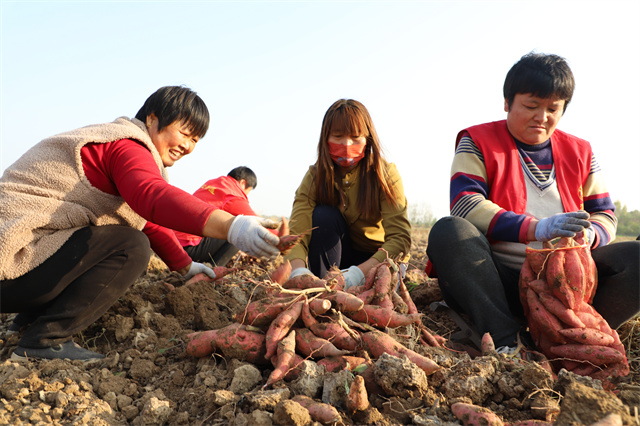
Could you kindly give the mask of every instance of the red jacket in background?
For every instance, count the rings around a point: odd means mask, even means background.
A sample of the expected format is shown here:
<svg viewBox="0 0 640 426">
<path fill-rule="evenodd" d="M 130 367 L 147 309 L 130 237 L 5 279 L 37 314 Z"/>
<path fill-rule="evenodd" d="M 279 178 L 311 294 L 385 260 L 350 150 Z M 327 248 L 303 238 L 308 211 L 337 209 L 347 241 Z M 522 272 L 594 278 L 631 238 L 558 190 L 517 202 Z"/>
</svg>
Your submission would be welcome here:
<svg viewBox="0 0 640 426">
<path fill-rule="evenodd" d="M 245 215 L 258 216 L 250 206 L 248 198 L 238 181 L 229 176 L 223 176 L 208 181 L 197 190 L 193 195 L 216 209 L 221 209 L 235 216 L 240 215 Z M 182 246 L 194 246 L 199 244 L 202 239 L 202 237 L 178 231 L 174 231 L 175 235 Z"/>
</svg>

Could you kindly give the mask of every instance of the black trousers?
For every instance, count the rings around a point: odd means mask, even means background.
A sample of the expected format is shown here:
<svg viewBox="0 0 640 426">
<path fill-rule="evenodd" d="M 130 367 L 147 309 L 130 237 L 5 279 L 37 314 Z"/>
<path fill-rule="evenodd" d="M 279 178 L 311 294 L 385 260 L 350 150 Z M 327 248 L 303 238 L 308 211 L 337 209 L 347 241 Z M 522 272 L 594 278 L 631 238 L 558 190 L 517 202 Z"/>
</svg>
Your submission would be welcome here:
<svg viewBox="0 0 640 426">
<path fill-rule="evenodd" d="M 234 246 L 225 240 L 217 239 L 208 237 L 204 237 L 198 245 L 194 246 L 189 246 L 183 247 L 192 260 L 196 262 L 208 262 L 213 264 L 216 266 L 225 266 L 239 250 L 239 249 Z"/>
<path fill-rule="evenodd" d="M 85 227 L 76 231 L 60 249 L 42 264 L 21 277 L 0 282 L 0 308 L 3 313 L 18 312 L 34 319 L 20 340 L 19 345 L 28 348 L 46 347 L 67 341 L 102 316 L 112 305 L 147 268 L 151 252 L 148 238 L 142 232 L 126 226 Z"/>
<path fill-rule="evenodd" d="M 488 239 L 466 220 L 458 217 L 446 217 L 439 220 L 430 231 L 427 253 L 437 272 L 439 284 L 448 305 L 469 315 L 480 334 L 490 332 L 497 346 L 514 345 L 517 333 L 524 323 L 523 310 L 519 300 L 518 287 L 519 271 L 504 266 L 493 256 Z M 613 329 L 640 313 L 640 240 L 617 243 L 594 249 L 591 253 L 598 271 L 598 286 L 593 304 L 594 308 L 601 314 Z"/>
<path fill-rule="evenodd" d="M 341 269 L 360 264 L 368 259 L 374 254 L 354 249 L 352 245 L 347 224 L 341 212 L 335 206 L 317 205 L 314 210 L 312 217 L 312 227 L 318 227 L 312 231 L 308 252 L 308 260 L 309 268 L 313 274 L 319 277 L 324 277 L 329 269 L 333 266 L 337 266 Z"/>
</svg>

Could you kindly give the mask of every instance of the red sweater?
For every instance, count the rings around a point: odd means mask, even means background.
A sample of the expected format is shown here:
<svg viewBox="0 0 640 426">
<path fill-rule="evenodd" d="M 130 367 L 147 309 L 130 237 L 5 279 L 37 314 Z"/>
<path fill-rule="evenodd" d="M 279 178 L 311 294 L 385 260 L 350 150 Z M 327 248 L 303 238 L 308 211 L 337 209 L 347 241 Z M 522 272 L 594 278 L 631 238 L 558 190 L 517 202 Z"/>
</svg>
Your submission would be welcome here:
<svg viewBox="0 0 640 426">
<path fill-rule="evenodd" d="M 182 247 L 171 229 L 201 235 L 205 224 L 211 214 L 216 208 L 198 200 L 188 193 L 167 183 L 162 177 L 155 162 L 148 149 L 136 141 L 125 139 L 110 143 L 88 144 L 81 149 L 81 154 L 84 172 L 89 182 L 95 187 L 107 193 L 122 197 L 133 210 L 148 221 L 143 231 L 149 238 L 152 250 L 166 263 L 171 270 L 177 270 L 189 265 L 192 261 Z"/>
<path fill-rule="evenodd" d="M 242 188 L 237 180 L 229 176 L 224 176 L 208 181 L 197 190 L 193 195 L 216 209 L 221 209 L 235 216 L 240 215 L 244 215 L 257 216 L 250 206 L 247 195 Z M 175 235 L 182 246 L 194 246 L 200 243 L 202 237 L 178 231 L 174 231 Z"/>
</svg>

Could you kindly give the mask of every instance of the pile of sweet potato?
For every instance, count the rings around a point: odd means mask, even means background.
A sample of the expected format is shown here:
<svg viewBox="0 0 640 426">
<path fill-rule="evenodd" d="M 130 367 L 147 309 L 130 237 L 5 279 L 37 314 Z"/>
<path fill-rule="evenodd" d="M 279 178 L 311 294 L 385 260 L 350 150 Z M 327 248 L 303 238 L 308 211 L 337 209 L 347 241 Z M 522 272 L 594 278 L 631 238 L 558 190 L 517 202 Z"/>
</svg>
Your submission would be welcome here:
<svg viewBox="0 0 640 426">
<path fill-rule="evenodd" d="M 290 265 L 286 261 L 270 275 L 271 279 L 259 284 L 266 286 L 266 297 L 252 301 L 233 318 L 235 322 L 222 329 L 191 333 L 185 350 L 188 355 L 202 357 L 217 352 L 225 356 L 244 360 L 257 364 L 271 364 L 273 369 L 264 386 L 269 386 L 283 379 L 294 379 L 298 373 L 298 368 L 306 358 L 313 360 L 332 372 L 348 367 L 353 369 L 362 364 L 367 364 L 384 353 L 400 356 L 405 355 L 429 375 L 440 368 L 434 361 L 406 347 L 383 330 L 387 327 L 413 326 L 420 334 L 422 343 L 432 346 L 440 346 L 445 338 L 432 335 L 421 322 L 420 317 L 403 281 L 399 279 L 397 266 L 388 258 L 369 272 L 363 285 L 344 289 L 344 278 L 339 270 L 332 270 L 322 279 L 307 274 L 289 279 Z"/>
<path fill-rule="evenodd" d="M 621 343 L 617 332 L 610 327 L 607 322 L 591 305 L 597 286 L 597 275 L 596 266 L 591 256 L 590 248 L 582 239 L 562 238 L 554 246 L 538 250 L 527 248 L 527 256 L 521 271 L 519 284 L 520 298 L 527 319 L 530 332 L 538 349 L 548 357 L 556 368 L 564 368 L 577 374 L 596 378 L 608 383 L 610 378 L 624 376 L 630 372 L 624 347 Z"/>
</svg>

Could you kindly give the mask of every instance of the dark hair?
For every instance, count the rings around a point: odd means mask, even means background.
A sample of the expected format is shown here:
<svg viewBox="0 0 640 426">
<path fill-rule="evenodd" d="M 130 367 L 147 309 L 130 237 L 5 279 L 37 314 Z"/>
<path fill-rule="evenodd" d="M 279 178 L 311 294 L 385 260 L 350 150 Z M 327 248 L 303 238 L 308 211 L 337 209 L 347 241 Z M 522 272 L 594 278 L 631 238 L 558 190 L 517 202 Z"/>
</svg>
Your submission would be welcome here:
<svg viewBox="0 0 640 426">
<path fill-rule="evenodd" d="M 205 103 L 195 92 L 188 88 L 183 86 L 166 86 L 160 88 L 147 99 L 142 107 L 134 117 L 144 122 L 146 121 L 147 117 L 153 113 L 158 119 L 158 131 L 177 121 L 186 125 L 189 129 L 193 136 L 204 137 L 209 127 L 209 112 Z"/>
<path fill-rule="evenodd" d="M 571 100 L 575 85 L 574 77 L 570 68 L 565 59 L 556 55 L 531 52 L 523 56 L 508 72 L 503 87 L 503 94 L 510 108 L 517 93 L 524 94 L 528 93 L 541 98 L 548 98 L 554 95 L 565 101 L 563 114 Z"/>
<path fill-rule="evenodd" d="M 228 173 L 228 175 L 238 181 L 244 179 L 246 183 L 246 187 L 254 189 L 257 187 L 257 177 L 255 173 L 249 168 L 244 166 L 240 166 L 235 168 Z"/>
<path fill-rule="evenodd" d="M 379 139 L 369 113 L 363 104 L 355 100 L 349 99 L 339 99 L 326 112 L 323 121 L 317 150 L 319 155 L 316 164 L 317 172 L 314 187 L 315 187 L 317 204 L 337 206 L 345 202 L 345 195 L 340 189 L 339 183 L 341 179 L 337 174 L 334 163 L 329 153 L 328 141 L 330 134 L 335 133 L 356 136 L 364 136 L 366 140 L 366 145 L 359 172 L 360 184 L 358 194 L 357 206 L 365 217 L 374 217 L 380 212 L 379 201 L 379 191 L 382 190 L 390 204 L 395 205 L 399 202 L 396 191 L 388 179 L 386 161 L 383 157 Z"/>
</svg>

